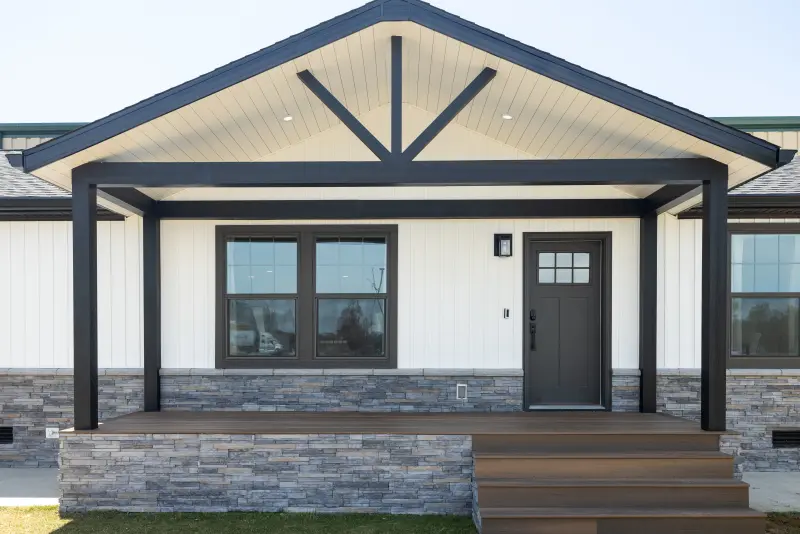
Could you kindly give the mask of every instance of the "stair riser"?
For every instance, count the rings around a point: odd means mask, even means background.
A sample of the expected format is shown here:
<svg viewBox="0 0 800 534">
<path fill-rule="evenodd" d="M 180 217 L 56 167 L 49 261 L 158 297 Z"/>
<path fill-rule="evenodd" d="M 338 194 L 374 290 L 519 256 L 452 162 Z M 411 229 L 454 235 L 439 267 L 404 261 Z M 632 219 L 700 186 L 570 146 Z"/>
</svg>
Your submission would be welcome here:
<svg viewBox="0 0 800 534">
<path fill-rule="evenodd" d="M 473 451 L 478 452 L 640 452 L 663 451 L 719 451 L 719 436 L 709 433 L 707 434 L 665 434 L 588 435 L 584 434 L 549 435 L 545 434 L 535 435 L 504 434 L 500 435 L 473 435 Z"/>
<path fill-rule="evenodd" d="M 503 519 L 483 518 L 482 534 L 653 534 L 762 534 L 765 530 L 765 520 L 756 518 L 696 518 L 642 518 L 620 519 L 582 519 L 578 520 L 570 518 L 556 519 L 537 519 L 533 518 Z"/>
<path fill-rule="evenodd" d="M 637 507 L 654 508 L 661 507 L 694 509 L 703 508 L 748 507 L 748 490 L 747 486 L 735 487 L 645 487 L 616 487 L 612 486 L 600 487 L 482 487 L 479 482 L 478 501 L 483 507 L 589 507 L 593 508 L 612 507 L 633 508 Z"/>
<path fill-rule="evenodd" d="M 543 457 L 541 458 L 475 458 L 475 473 L 476 477 L 497 478 L 521 478 L 530 477 L 534 479 L 637 479 L 693 479 L 714 478 L 718 479 L 731 478 L 733 474 L 733 459 L 729 457 L 691 459 L 631 458 L 608 459 L 586 458 L 561 458 Z"/>
</svg>

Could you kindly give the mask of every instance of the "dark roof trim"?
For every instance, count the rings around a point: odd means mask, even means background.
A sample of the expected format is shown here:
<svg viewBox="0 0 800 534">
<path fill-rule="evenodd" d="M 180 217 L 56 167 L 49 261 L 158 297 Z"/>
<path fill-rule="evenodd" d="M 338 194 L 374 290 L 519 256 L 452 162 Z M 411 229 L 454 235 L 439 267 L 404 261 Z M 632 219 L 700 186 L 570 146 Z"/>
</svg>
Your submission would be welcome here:
<svg viewBox="0 0 800 534">
<path fill-rule="evenodd" d="M 85 149 L 188 104 L 382 21 L 411 21 L 580 90 L 773 168 L 778 166 L 778 147 L 755 137 L 595 73 L 471 23 L 418 0 L 375 0 L 363 6 L 183 84 L 24 152 L 24 169 L 31 171 Z"/>
<path fill-rule="evenodd" d="M 800 130 L 800 116 L 763 116 L 759 117 L 718 117 L 713 119 L 729 126 L 745 131 L 791 131 Z"/>
<path fill-rule="evenodd" d="M 84 126 L 89 123 L 82 122 L 80 123 L 0 123 L 0 136 L 9 134 L 34 136 L 37 135 L 60 135 Z"/>
<path fill-rule="evenodd" d="M 17 197 L 19 198 L 0 198 L 0 221 L 68 221 L 72 219 L 72 202 L 70 198 Z M 101 221 L 123 221 L 125 217 L 104 208 L 98 208 L 97 219 Z"/>
<path fill-rule="evenodd" d="M 764 218 L 787 217 L 800 217 L 800 195 L 728 195 L 729 218 Z M 678 219 L 698 219 L 702 217 L 702 205 L 697 205 L 679 214 Z"/>
</svg>

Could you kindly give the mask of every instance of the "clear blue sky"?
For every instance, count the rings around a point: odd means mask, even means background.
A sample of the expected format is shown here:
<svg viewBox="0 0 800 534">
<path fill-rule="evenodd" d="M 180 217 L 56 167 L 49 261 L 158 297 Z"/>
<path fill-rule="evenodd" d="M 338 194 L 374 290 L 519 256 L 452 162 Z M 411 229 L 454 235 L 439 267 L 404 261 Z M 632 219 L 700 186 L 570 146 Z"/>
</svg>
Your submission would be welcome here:
<svg viewBox="0 0 800 534">
<path fill-rule="evenodd" d="M 32 3 L 18 0 L 2 6 L 0 89 L 0 122 L 92 121 L 365 3 L 358 0 L 38 0 Z M 432 3 L 457 15 L 649 93 L 709 116 L 748 115 L 800 115 L 800 0 L 675 0 L 664 2 L 645 0 L 436 0 Z"/>
</svg>

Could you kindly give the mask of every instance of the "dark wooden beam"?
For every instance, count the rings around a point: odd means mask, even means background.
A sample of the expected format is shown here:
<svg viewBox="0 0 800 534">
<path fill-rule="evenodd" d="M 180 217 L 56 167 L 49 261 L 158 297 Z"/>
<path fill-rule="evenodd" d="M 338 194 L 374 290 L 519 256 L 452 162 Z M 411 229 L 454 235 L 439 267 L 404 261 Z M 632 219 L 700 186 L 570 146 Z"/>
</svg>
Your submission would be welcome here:
<svg viewBox="0 0 800 534">
<path fill-rule="evenodd" d="M 403 153 L 403 159 L 407 161 L 411 161 L 451 122 L 466 105 L 474 99 L 477 95 L 496 75 L 496 70 L 486 66 L 481 73 L 448 105 L 408 147 Z"/>
<path fill-rule="evenodd" d="M 722 180 L 710 180 L 703 183 L 702 265 L 701 376 L 701 425 L 704 430 L 713 431 L 724 431 L 726 427 L 726 360 L 728 328 L 727 297 L 728 293 L 729 267 L 727 221 L 727 182 Z"/>
<path fill-rule="evenodd" d="M 719 177 L 719 170 L 727 167 L 713 160 L 702 158 L 680 158 L 674 159 L 528 160 L 472 161 L 417 161 L 405 163 L 363 162 L 208 162 L 136 163 L 92 162 L 73 169 L 73 180 L 84 180 L 101 186 L 130 187 L 256 186 L 309 187 L 480 185 L 692 184 Z"/>
<path fill-rule="evenodd" d="M 73 227 L 73 293 L 74 365 L 74 427 L 79 430 L 90 430 L 98 427 L 98 348 L 97 303 L 97 190 L 95 185 L 83 182 L 73 183 L 72 201 Z"/>
<path fill-rule="evenodd" d="M 310 71 L 306 70 L 297 73 L 298 77 L 314 95 L 336 115 L 354 135 L 366 145 L 380 160 L 385 161 L 389 160 L 391 155 L 384 145 L 327 89 L 317 79 Z"/>
<path fill-rule="evenodd" d="M 457 218 L 507 218 L 630 217 L 642 216 L 644 205 L 642 200 L 630 199 L 492 199 L 488 200 L 292 200 L 266 201 L 167 201 L 158 203 L 158 216 L 165 219 L 216 219 L 249 220 L 253 219 L 280 220 L 308 219 L 313 220 L 350 219 Z"/>
<path fill-rule="evenodd" d="M 160 411 L 161 330 L 160 267 L 160 218 L 151 212 L 143 215 L 142 251 L 143 315 L 143 349 L 144 371 L 144 411 Z"/>
<path fill-rule="evenodd" d="M 702 193 L 702 186 L 691 184 L 682 184 L 678 185 L 666 185 L 645 198 L 650 205 L 649 209 L 657 214 L 661 214 Z"/>
<path fill-rule="evenodd" d="M 140 216 L 154 208 L 156 201 L 150 197 L 133 188 L 115 188 L 104 188 L 98 191 L 99 196 L 128 211 Z"/>
<path fill-rule="evenodd" d="M 391 36 L 391 153 L 395 158 L 399 158 L 402 153 L 402 122 L 403 118 L 402 111 L 402 36 Z"/>
<path fill-rule="evenodd" d="M 658 232 L 657 215 L 653 210 L 640 217 L 640 253 L 639 288 L 640 293 L 639 308 L 639 356 L 640 378 L 640 412 L 647 413 L 656 413 L 657 383 L 657 350 L 658 280 L 657 270 L 658 264 Z"/>
</svg>

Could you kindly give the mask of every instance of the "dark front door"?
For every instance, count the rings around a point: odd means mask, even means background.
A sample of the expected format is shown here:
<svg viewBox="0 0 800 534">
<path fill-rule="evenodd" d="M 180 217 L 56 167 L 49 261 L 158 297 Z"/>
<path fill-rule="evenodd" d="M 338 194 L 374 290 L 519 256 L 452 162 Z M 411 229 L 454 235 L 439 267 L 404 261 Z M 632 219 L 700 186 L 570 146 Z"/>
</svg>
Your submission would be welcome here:
<svg viewBox="0 0 800 534">
<path fill-rule="evenodd" d="M 526 294 L 525 299 L 525 382 L 527 405 L 531 409 L 566 408 L 602 408 L 601 386 L 602 376 L 601 330 L 602 326 L 601 300 L 603 277 L 603 242 L 599 240 L 584 240 L 564 239 L 540 240 L 534 237 L 527 237 L 525 251 Z"/>
</svg>

